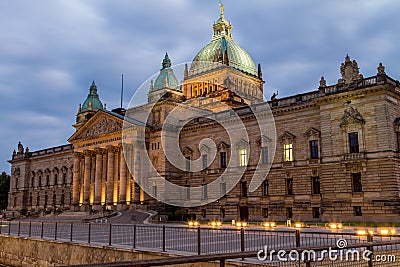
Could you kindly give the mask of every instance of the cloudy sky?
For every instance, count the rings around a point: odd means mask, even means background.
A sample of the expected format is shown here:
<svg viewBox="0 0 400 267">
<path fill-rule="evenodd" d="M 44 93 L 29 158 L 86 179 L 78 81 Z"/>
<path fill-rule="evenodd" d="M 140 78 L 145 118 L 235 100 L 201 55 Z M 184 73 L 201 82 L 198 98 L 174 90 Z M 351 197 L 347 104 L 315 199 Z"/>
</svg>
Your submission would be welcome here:
<svg viewBox="0 0 400 267">
<path fill-rule="evenodd" d="M 32 151 L 63 144 L 73 133 L 73 126 L 78 106 L 86 97 L 92 80 L 96 81 L 101 99 L 109 108 L 118 107 L 120 99 L 121 73 L 125 74 L 125 106 L 135 90 L 149 77 L 159 70 L 162 58 L 167 50 L 174 63 L 190 62 L 199 50 L 211 40 L 213 21 L 219 18 L 218 0 L 113 0 L 84 1 L 80 0 L 14 0 L 0 2 L 0 101 L 1 108 L 0 119 L 2 124 L 0 135 L 0 170 L 10 171 L 7 161 L 19 140 Z M 400 43 L 398 11 L 400 7 L 400 0 L 340 0 L 330 1 L 308 0 L 250 0 L 242 1 L 224 0 L 226 18 L 233 23 L 233 39 L 250 53 L 256 63 L 262 63 L 265 81 L 265 95 L 269 98 L 273 91 L 279 90 L 280 97 L 317 89 L 320 76 L 324 75 L 329 84 L 335 83 L 340 76 L 339 67 L 347 53 L 358 61 L 361 73 L 366 77 L 375 75 L 379 61 L 385 65 L 387 74 L 396 79 L 400 78 Z"/>
</svg>

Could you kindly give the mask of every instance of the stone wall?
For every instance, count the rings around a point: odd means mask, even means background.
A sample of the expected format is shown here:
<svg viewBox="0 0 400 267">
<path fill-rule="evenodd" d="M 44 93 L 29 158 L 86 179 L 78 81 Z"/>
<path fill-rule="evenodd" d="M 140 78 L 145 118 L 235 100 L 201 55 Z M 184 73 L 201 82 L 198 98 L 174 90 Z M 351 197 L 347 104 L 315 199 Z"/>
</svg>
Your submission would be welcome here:
<svg viewBox="0 0 400 267">
<path fill-rule="evenodd" d="M 89 245 L 55 241 L 48 241 L 16 237 L 12 237 L 0 236 L 0 265 L 3 264 L 10 266 L 20 266 L 33 267 L 38 266 L 42 267 L 66 265 L 85 264 L 101 263 L 138 260 L 142 260 L 175 256 L 166 253 L 146 252 L 102 246 Z M 219 262 L 201 263 L 180 265 L 180 266 L 209 267 L 219 266 Z M 226 266 L 243 266 L 243 264 L 235 263 L 227 263 Z"/>
</svg>

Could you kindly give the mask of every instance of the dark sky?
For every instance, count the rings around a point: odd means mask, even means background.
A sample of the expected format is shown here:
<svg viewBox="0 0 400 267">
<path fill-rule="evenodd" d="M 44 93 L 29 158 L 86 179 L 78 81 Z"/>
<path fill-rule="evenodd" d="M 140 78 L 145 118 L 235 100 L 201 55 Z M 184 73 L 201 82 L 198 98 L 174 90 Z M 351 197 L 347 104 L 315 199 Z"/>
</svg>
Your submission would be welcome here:
<svg viewBox="0 0 400 267">
<path fill-rule="evenodd" d="M 15 0 L 0 2 L 0 98 L 2 127 L 0 133 L 0 170 L 10 171 L 8 161 L 19 140 L 32 151 L 63 144 L 74 132 L 73 126 L 78 106 L 86 97 L 92 80 L 96 81 L 101 99 L 109 109 L 119 106 L 122 72 L 124 77 L 126 105 L 134 92 L 141 84 L 160 69 L 163 56 L 167 50 L 174 64 L 190 62 L 199 50 L 211 40 L 213 22 L 219 18 L 218 0 L 170 0 L 166 1 L 146 0 L 91 1 L 73 0 Z M 347 53 L 358 62 L 362 74 L 366 77 L 375 75 L 379 61 L 386 65 L 386 73 L 395 79 L 399 79 L 400 37 L 399 0 L 337 0 L 333 1 L 307 0 L 297 1 L 279 0 L 255 0 L 239 1 L 225 0 L 225 17 L 233 23 L 233 39 L 250 54 L 256 63 L 262 63 L 265 82 L 265 95 L 268 99 L 274 91 L 279 90 L 280 97 L 316 90 L 322 74 L 329 84 L 334 84 L 340 76 L 339 67 Z"/>
</svg>

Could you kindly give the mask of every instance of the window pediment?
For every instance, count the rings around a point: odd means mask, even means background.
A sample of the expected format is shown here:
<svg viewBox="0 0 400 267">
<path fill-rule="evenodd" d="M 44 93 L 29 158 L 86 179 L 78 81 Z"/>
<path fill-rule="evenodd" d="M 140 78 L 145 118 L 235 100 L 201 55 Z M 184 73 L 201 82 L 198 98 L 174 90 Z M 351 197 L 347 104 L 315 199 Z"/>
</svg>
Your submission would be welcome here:
<svg viewBox="0 0 400 267">
<path fill-rule="evenodd" d="M 294 140 L 296 136 L 287 131 L 286 131 L 280 136 L 280 140 L 283 144 L 285 142 Z"/>
<path fill-rule="evenodd" d="M 261 146 L 266 146 L 273 141 L 272 140 L 272 139 L 264 135 L 263 135 L 257 140 L 257 144 L 259 144 Z"/>
<path fill-rule="evenodd" d="M 311 138 L 309 137 L 319 138 L 321 134 L 320 131 L 312 127 L 311 127 L 304 133 L 306 137 Z"/>
<path fill-rule="evenodd" d="M 344 111 L 344 114 L 342 118 L 341 119 L 340 126 L 342 127 L 353 124 L 361 124 L 359 125 L 365 124 L 365 121 L 362 116 L 360 112 L 356 109 L 352 107 L 349 107 L 348 109 Z"/>
</svg>

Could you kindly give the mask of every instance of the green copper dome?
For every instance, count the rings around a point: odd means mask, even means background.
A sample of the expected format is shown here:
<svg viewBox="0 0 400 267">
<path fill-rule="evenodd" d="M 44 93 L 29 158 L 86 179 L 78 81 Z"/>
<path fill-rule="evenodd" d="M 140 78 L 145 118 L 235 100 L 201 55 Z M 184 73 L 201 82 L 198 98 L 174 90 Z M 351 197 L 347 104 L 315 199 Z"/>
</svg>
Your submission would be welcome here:
<svg viewBox="0 0 400 267">
<path fill-rule="evenodd" d="M 94 81 L 93 81 L 91 87 L 90 85 L 90 90 L 89 94 L 83 104 L 81 108 L 81 112 L 89 110 L 95 111 L 99 110 L 103 110 L 103 105 L 99 98 L 99 96 L 97 92 L 97 87 Z"/>
<path fill-rule="evenodd" d="M 171 67 L 171 61 L 167 53 L 166 54 L 162 64 L 162 68 L 160 71 L 160 73 L 156 79 L 153 88 L 150 89 L 153 90 L 157 90 L 165 88 L 175 89 L 178 90 L 179 88 L 179 83 Z"/>
<path fill-rule="evenodd" d="M 196 75 L 214 68 L 218 66 L 218 63 L 227 65 L 250 75 L 257 76 L 258 74 L 255 63 L 247 52 L 236 43 L 233 41 L 231 33 L 232 25 L 224 18 L 224 7 L 220 2 L 220 17 L 213 26 L 214 34 L 211 42 L 202 49 L 195 57 L 192 64 L 189 75 Z M 211 63 L 217 63 L 215 64 L 209 64 Z"/>
</svg>

